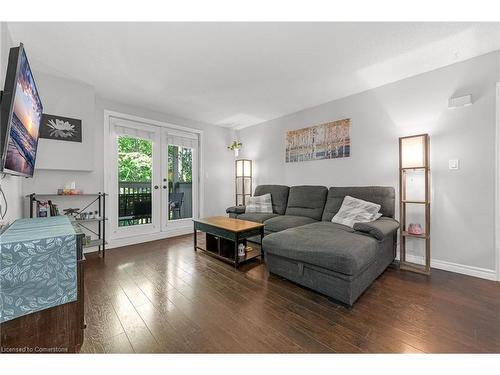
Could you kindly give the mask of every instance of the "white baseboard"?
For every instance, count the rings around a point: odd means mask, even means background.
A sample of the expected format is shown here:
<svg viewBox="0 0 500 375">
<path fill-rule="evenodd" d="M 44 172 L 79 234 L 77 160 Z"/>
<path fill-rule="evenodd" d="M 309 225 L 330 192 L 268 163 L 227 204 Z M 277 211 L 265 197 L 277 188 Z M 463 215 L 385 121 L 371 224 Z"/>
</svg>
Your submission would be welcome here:
<svg viewBox="0 0 500 375">
<path fill-rule="evenodd" d="M 496 281 L 497 279 L 496 271 L 488 269 L 471 266 L 434 259 L 431 259 L 431 268 L 434 268 L 457 273 L 480 278 L 490 280 Z M 407 261 L 419 264 L 423 264 L 423 257 L 407 254 L 406 257 Z M 398 258 L 399 260 L 399 253 Z"/>
<path fill-rule="evenodd" d="M 189 226 L 170 229 L 164 232 L 162 232 L 151 234 L 135 236 L 130 237 L 126 237 L 119 239 L 110 240 L 107 246 L 106 244 L 106 249 L 110 249 L 120 247 L 137 244 L 159 240 L 193 233 L 192 225 Z M 98 252 L 98 247 L 92 247 L 84 249 L 84 253 Z"/>
</svg>

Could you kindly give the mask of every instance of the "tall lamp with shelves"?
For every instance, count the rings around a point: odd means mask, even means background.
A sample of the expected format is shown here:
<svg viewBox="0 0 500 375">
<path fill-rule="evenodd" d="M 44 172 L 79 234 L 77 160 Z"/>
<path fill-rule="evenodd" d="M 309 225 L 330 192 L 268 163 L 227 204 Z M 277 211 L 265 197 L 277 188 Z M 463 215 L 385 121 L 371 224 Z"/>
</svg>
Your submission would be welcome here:
<svg viewBox="0 0 500 375">
<path fill-rule="evenodd" d="M 418 135 L 409 136 L 399 138 L 399 153 L 400 195 L 400 223 L 401 227 L 400 236 L 400 269 L 430 275 L 430 184 L 429 177 L 430 173 L 429 162 L 429 134 L 420 134 Z M 410 230 L 407 223 L 407 207 L 416 205 L 424 206 L 424 223 L 422 233 L 416 233 Z M 424 242 L 425 247 L 423 264 L 419 264 L 407 261 L 407 241 L 412 238 Z M 407 178 L 412 174 L 418 172 L 423 173 L 423 199 L 418 199 L 408 198 L 407 192 L 412 179 Z"/>
<path fill-rule="evenodd" d="M 249 198 L 252 194 L 252 161 L 248 159 L 236 159 L 235 162 L 235 195 L 236 205 L 245 205 Z"/>
</svg>

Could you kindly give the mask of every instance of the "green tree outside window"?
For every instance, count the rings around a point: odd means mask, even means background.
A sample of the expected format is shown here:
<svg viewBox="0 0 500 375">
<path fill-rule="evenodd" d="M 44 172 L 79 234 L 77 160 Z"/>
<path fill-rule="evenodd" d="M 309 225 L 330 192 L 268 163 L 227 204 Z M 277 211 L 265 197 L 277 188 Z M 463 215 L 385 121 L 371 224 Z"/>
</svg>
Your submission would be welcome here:
<svg viewBox="0 0 500 375">
<path fill-rule="evenodd" d="M 120 136 L 118 139 L 118 157 L 119 181 L 126 182 L 150 182 L 152 178 L 152 141 L 125 136 Z M 192 149 L 173 145 L 168 145 L 168 180 L 178 182 L 192 182 Z M 174 168 L 174 163 L 177 163 L 177 168 Z"/>
</svg>

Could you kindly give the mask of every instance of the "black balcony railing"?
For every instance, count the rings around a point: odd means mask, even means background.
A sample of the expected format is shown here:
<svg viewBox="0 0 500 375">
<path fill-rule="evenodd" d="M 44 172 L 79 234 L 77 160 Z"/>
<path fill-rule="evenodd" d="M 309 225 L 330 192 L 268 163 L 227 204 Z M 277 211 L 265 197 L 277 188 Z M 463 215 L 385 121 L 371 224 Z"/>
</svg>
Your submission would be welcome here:
<svg viewBox="0 0 500 375">
<path fill-rule="evenodd" d="M 118 207 L 119 211 L 119 226 L 125 226 L 151 223 L 152 216 L 151 197 L 151 182 L 119 182 L 119 203 Z"/>
<path fill-rule="evenodd" d="M 126 226 L 142 224 L 147 224 L 152 222 L 152 186 L 151 182 L 119 182 L 119 202 L 118 206 L 119 212 L 119 226 Z M 177 183 L 174 189 L 169 183 L 169 188 L 170 200 L 168 210 L 168 218 L 172 220 L 192 217 L 192 187 L 191 183 Z"/>
</svg>

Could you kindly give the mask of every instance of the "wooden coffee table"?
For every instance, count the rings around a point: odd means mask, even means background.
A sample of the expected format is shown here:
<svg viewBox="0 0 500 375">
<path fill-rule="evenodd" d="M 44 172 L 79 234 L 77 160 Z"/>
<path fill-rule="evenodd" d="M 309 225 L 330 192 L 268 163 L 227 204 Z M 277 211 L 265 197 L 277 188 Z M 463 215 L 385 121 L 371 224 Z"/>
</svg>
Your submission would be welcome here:
<svg viewBox="0 0 500 375">
<path fill-rule="evenodd" d="M 247 247 L 247 238 L 260 235 L 261 245 L 264 234 L 264 225 L 260 223 L 219 216 L 197 219 L 193 219 L 194 225 L 194 251 L 200 250 L 209 255 L 234 265 L 236 269 L 239 264 L 243 263 L 260 256 L 263 261 L 263 254 L 262 245 L 257 249 L 254 245 L 252 251 L 246 252 L 245 256 L 238 256 L 238 244 L 242 243 Z M 205 248 L 198 246 L 197 235 L 197 231 L 206 232 L 206 241 Z"/>
</svg>

